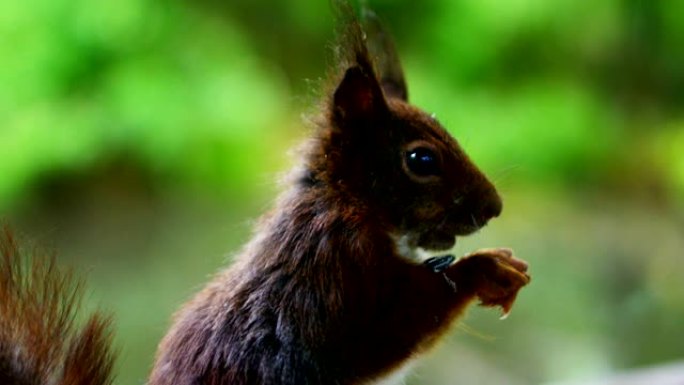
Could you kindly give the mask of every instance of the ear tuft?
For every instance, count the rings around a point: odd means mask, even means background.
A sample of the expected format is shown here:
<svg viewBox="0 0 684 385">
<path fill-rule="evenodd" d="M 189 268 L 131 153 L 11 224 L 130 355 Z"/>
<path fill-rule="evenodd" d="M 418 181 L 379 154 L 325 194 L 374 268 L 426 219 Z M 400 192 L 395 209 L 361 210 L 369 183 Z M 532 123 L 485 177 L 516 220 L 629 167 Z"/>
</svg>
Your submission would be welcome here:
<svg viewBox="0 0 684 385">
<path fill-rule="evenodd" d="M 377 15 L 369 9 L 364 6 L 362 14 L 363 28 L 367 34 L 366 44 L 370 55 L 375 61 L 377 71 L 381 86 L 386 96 L 400 99 L 404 101 L 408 101 L 408 92 L 404 74 L 394 42 L 391 35 L 383 25 Z"/>
<path fill-rule="evenodd" d="M 369 74 L 359 66 L 354 66 L 347 69 L 343 78 L 334 93 L 333 100 L 333 109 L 335 118 L 345 121 L 372 120 L 386 111 L 386 105 L 382 91 L 378 83 L 373 74 Z"/>
</svg>

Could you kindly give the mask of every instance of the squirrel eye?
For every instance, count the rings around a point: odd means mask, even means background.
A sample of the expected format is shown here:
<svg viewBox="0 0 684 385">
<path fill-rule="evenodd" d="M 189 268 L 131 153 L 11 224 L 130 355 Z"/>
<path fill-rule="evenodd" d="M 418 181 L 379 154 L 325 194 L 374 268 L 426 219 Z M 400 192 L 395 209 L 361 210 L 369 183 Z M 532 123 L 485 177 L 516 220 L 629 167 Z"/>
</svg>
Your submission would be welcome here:
<svg viewBox="0 0 684 385">
<path fill-rule="evenodd" d="M 424 147 L 418 147 L 411 150 L 406 153 L 406 165 L 409 171 L 417 176 L 422 177 L 432 176 L 440 174 L 439 160 L 433 151 Z"/>
</svg>

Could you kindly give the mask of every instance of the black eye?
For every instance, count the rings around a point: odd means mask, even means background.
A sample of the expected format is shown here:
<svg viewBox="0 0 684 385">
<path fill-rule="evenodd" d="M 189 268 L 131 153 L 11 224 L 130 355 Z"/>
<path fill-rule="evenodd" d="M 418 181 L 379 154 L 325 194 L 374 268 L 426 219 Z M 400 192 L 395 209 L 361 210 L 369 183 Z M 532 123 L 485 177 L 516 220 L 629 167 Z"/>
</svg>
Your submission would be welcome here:
<svg viewBox="0 0 684 385">
<path fill-rule="evenodd" d="M 430 149 L 423 147 L 418 147 L 411 150 L 406 153 L 406 165 L 409 171 L 417 176 L 422 177 L 432 176 L 440 174 L 439 160 L 434 152 Z"/>
</svg>

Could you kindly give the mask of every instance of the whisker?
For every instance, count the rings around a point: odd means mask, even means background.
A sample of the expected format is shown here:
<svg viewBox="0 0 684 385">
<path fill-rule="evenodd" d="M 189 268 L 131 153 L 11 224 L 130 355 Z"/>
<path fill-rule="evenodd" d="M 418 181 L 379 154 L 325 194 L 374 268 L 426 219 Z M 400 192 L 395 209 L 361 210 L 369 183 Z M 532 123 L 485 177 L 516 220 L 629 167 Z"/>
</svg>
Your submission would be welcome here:
<svg viewBox="0 0 684 385">
<path fill-rule="evenodd" d="M 479 231 L 480 227 L 474 215 L 472 214 L 470 214 L 470 216 L 472 220 L 473 224 L 477 230 L 475 231 Z"/>
<path fill-rule="evenodd" d="M 515 165 L 512 165 L 501 170 L 495 174 L 492 178 L 492 182 L 496 184 L 500 183 L 502 180 L 511 175 L 512 175 L 512 171 L 521 167 L 520 163 Z"/>
</svg>

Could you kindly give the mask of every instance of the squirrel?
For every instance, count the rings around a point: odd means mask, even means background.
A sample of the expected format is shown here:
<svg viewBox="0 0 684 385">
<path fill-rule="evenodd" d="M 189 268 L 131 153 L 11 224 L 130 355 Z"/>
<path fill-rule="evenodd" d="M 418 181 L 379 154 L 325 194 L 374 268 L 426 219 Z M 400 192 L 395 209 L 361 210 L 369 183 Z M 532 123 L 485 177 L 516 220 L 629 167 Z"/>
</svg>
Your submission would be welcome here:
<svg viewBox="0 0 684 385">
<path fill-rule="evenodd" d="M 444 127 L 431 115 L 410 104 L 402 68 L 392 40 L 371 12 L 364 12 L 364 27 L 349 4 L 341 0 L 334 2 L 343 20 L 342 43 L 337 54 L 338 75 L 322 104 L 313 135 L 304 148 L 302 161 L 272 210 L 261 219 L 254 234 L 231 266 L 217 274 L 208 284 L 176 313 L 169 331 L 160 342 L 148 385 L 357 385 L 386 384 L 403 366 L 433 346 L 470 304 L 478 299 L 482 306 L 500 306 L 507 315 L 520 289 L 530 282 L 526 263 L 504 248 L 479 250 L 456 260 L 453 255 L 425 258 L 427 251 L 442 252 L 453 247 L 458 236 L 470 235 L 502 212 L 502 201 L 494 186 L 474 164 Z M 0 269 L 0 382 L 11 384 L 109 384 L 112 361 L 108 320 L 96 313 L 79 332 L 72 325 L 77 294 L 65 276 L 37 263 L 23 278 L 18 250 L 8 231 L 0 241 L 3 260 Z"/>
<path fill-rule="evenodd" d="M 366 32 L 347 3 L 337 3 L 345 27 L 338 60 L 341 76 L 325 101 L 315 131 L 289 189 L 281 195 L 274 210 L 261 221 L 254 236 L 231 267 L 223 271 L 177 313 L 171 329 L 160 344 L 149 385 L 213 385 L 314 384 L 337 385 L 370 384 L 386 377 L 408 360 L 432 346 L 470 302 L 478 298 L 486 306 L 500 305 L 508 313 L 519 289 L 529 282 L 526 265 L 506 249 L 483 250 L 451 264 L 452 256 L 439 257 L 424 263 L 418 260 L 423 250 L 447 250 L 454 246 L 456 236 L 470 234 L 501 213 L 502 203 L 497 191 L 436 119 L 408 103 L 408 91 L 394 45 L 373 14 L 366 11 Z"/>
</svg>

